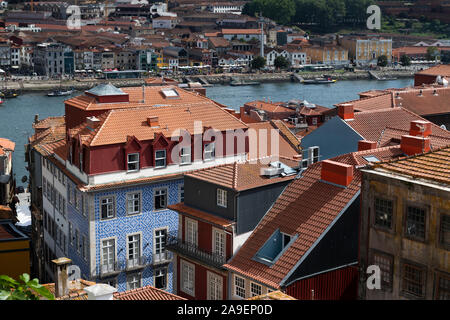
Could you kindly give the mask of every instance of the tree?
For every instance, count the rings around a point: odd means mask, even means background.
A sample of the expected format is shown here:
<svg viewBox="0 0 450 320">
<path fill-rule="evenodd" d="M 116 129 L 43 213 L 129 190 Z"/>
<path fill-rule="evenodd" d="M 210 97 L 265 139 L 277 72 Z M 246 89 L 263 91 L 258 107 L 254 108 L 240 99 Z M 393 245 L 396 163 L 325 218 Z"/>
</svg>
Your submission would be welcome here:
<svg viewBox="0 0 450 320">
<path fill-rule="evenodd" d="M 20 278 L 17 281 L 10 277 L 5 275 L 0 275 L 0 300 L 38 300 L 42 297 L 46 298 L 50 300 L 54 300 L 54 296 L 50 291 L 40 284 L 37 278 L 30 280 L 30 276 L 25 273 L 18 277 Z"/>
<path fill-rule="evenodd" d="M 402 66 L 410 66 L 411 64 L 411 59 L 410 57 L 406 55 L 402 55 L 400 58 L 400 62 Z"/>
<path fill-rule="evenodd" d="M 388 62 L 388 59 L 386 55 L 382 55 L 378 57 L 377 65 L 383 67 L 387 66 Z"/>
<path fill-rule="evenodd" d="M 259 69 L 263 68 L 266 64 L 266 59 L 264 57 L 258 56 L 254 58 L 251 63 L 251 68 L 255 69 Z"/>
<path fill-rule="evenodd" d="M 289 67 L 289 62 L 285 57 L 280 55 L 281 56 L 277 56 L 274 61 L 274 66 L 279 69 L 283 69 Z"/>
<path fill-rule="evenodd" d="M 439 54 L 439 52 L 437 48 L 433 46 L 429 47 L 427 49 L 426 59 L 429 60 L 435 60 L 436 58 Z"/>
</svg>

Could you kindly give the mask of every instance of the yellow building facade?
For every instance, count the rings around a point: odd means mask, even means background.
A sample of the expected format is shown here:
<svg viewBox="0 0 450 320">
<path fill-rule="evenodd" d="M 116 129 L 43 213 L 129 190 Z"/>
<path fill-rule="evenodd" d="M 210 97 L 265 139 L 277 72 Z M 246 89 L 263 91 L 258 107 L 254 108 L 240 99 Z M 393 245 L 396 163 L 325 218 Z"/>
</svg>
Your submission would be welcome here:
<svg viewBox="0 0 450 320">
<path fill-rule="evenodd" d="M 386 55 L 389 63 L 392 59 L 392 39 L 376 38 L 369 38 L 365 39 L 361 38 L 345 38 L 340 39 L 339 41 L 342 46 L 348 50 L 349 56 L 355 63 L 364 64 L 376 63 L 379 56 Z"/>
<path fill-rule="evenodd" d="M 348 54 L 348 50 L 342 47 L 338 46 L 312 46 L 308 47 L 304 47 L 303 50 L 306 52 L 307 56 L 312 64 L 319 64 L 336 65 L 347 64 L 349 63 Z"/>
</svg>

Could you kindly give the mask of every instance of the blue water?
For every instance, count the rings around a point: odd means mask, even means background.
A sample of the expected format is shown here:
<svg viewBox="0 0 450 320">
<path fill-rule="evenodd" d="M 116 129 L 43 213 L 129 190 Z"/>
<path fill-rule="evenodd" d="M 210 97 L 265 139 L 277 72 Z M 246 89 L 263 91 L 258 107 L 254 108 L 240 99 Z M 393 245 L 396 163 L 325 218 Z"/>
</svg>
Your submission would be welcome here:
<svg viewBox="0 0 450 320">
<path fill-rule="evenodd" d="M 322 106 L 331 107 L 337 103 L 357 99 L 359 92 L 375 89 L 399 88 L 413 85 L 413 79 L 401 79 L 389 81 L 363 80 L 351 81 L 339 81 L 335 84 L 325 85 L 304 85 L 292 82 L 262 84 L 258 86 L 242 86 L 236 87 L 219 85 L 207 88 L 207 97 L 237 110 L 246 102 L 259 99 L 268 99 L 274 101 L 288 101 L 292 99 L 302 99 Z M 51 116 L 59 116 L 64 114 L 64 101 L 70 97 L 47 97 L 45 92 L 24 94 L 16 98 L 6 100 L 0 107 L 0 137 L 4 137 L 12 140 L 16 143 L 16 147 L 13 158 L 13 164 L 17 185 L 28 185 L 21 182 L 22 177 L 28 174 L 25 161 L 24 148 L 28 138 L 33 133 L 32 124 L 36 113 L 42 119 Z M 82 92 L 75 92 L 74 95 L 78 95 Z"/>
</svg>

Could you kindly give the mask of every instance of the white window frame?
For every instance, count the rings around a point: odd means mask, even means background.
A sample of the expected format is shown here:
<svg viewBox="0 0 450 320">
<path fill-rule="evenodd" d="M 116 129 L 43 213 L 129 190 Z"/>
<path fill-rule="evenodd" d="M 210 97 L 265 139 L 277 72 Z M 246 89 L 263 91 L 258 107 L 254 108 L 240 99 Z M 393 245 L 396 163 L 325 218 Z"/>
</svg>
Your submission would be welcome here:
<svg viewBox="0 0 450 320">
<path fill-rule="evenodd" d="M 185 241 L 192 244 L 196 246 L 198 245 L 198 223 L 196 220 L 185 217 Z M 191 224 L 192 228 L 189 228 Z"/>
<path fill-rule="evenodd" d="M 181 281 L 180 287 L 181 291 L 182 291 L 192 296 L 195 296 L 195 265 L 186 261 L 182 259 L 180 261 L 181 273 L 181 277 L 180 281 Z M 186 288 L 185 285 L 187 280 L 191 283 L 192 283 L 192 291 L 190 288 Z M 192 274 L 189 277 L 189 271 L 185 275 L 185 268 L 190 269 Z M 186 277 L 189 278 L 189 279 L 186 279 Z"/>
<path fill-rule="evenodd" d="M 153 207 L 154 211 L 165 210 L 167 209 L 168 201 L 168 188 L 166 187 L 162 187 L 160 188 L 156 188 L 154 189 L 153 202 Z M 161 196 L 161 194 L 156 194 L 162 191 L 165 190 L 165 206 L 161 208 L 156 208 L 156 198 L 157 196 Z"/>
<path fill-rule="evenodd" d="M 223 257 L 226 257 L 226 233 L 222 230 L 213 227 L 212 230 L 212 250 L 214 254 L 219 255 Z M 221 240 L 218 241 L 223 241 L 222 246 L 219 242 L 219 245 L 217 241 L 217 235 Z"/>
<path fill-rule="evenodd" d="M 163 258 L 161 258 L 157 261 L 161 261 L 165 260 L 164 257 L 164 254 L 167 253 L 167 248 L 166 250 L 167 245 L 168 229 L 168 227 L 162 227 L 164 228 L 160 228 L 154 229 L 153 236 L 153 252 L 155 257 L 158 253 L 157 252 L 157 250 L 161 251 L 159 253 Z M 165 231 L 165 238 L 164 246 L 161 247 L 163 248 L 157 248 L 157 239 L 163 236 L 159 235 L 157 237 L 157 232 L 161 232 L 159 231 Z"/>
<path fill-rule="evenodd" d="M 167 290 L 168 286 L 168 267 L 161 267 L 159 268 L 155 268 L 154 271 L 153 281 L 153 285 L 156 289 L 156 281 L 157 273 L 163 271 L 164 271 L 165 283 L 165 287 L 163 288 L 158 288 L 162 290 Z"/>
<path fill-rule="evenodd" d="M 222 207 L 227 208 L 227 190 L 221 189 L 222 188 L 217 188 L 217 192 L 216 190 L 217 195 L 216 200 L 217 206 L 218 206 Z"/>
<path fill-rule="evenodd" d="M 155 150 L 155 168 L 165 168 L 167 165 L 167 153 L 165 149 L 161 149 L 159 150 Z M 158 160 L 164 160 L 164 165 L 162 166 L 158 166 L 157 163 Z M 157 157 L 157 153 L 160 152 L 164 152 L 164 157 Z"/>
<path fill-rule="evenodd" d="M 137 192 L 130 192 L 126 194 L 126 214 L 129 215 L 136 215 L 141 213 L 142 211 L 142 195 L 140 191 L 135 191 Z M 135 212 L 136 200 L 138 203 L 138 210 L 136 211 Z M 132 202 L 133 211 L 130 210 L 130 202 Z M 138 198 L 134 198 L 137 194 Z M 132 197 L 131 199 L 129 198 Z"/>
<path fill-rule="evenodd" d="M 215 273 L 208 271 L 207 272 L 207 299 L 210 300 L 223 300 L 223 277 Z M 219 289 L 218 291 L 215 285 L 219 285 Z"/>
<path fill-rule="evenodd" d="M 140 165 L 140 157 L 139 153 L 128 153 L 127 156 L 127 172 L 132 172 L 139 171 Z M 130 156 L 137 156 L 137 160 L 134 160 L 130 161 Z M 136 164 L 136 168 L 134 169 L 130 169 L 129 167 L 131 163 L 132 165 Z"/>
<path fill-rule="evenodd" d="M 191 162 L 191 147 L 189 146 L 185 146 L 187 147 L 182 147 L 180 150 L 180 165 L 190 164 Z M 187 160 L 185 161 L 184 159 L 186 158 Z"/>
<path fill-rule="evenodd" d="M 126 255 L 127 267 L 134 267 L 140 265 L 140 257 L 143 256 L 142 245 L 143 239 L 142 234 L 143 233 L 139 232 L 137 233 L 127 234 L 126 237 Z M 137 247 L 132 247 L 135 251 L 130 259 L 130 241 L 129 237 L 136 237 L 137 235 L 138 239 L 139 240 L 132 240 L 133 244 L 137 242 Z"/>
<path fill-rule="evenodd" d="M 106 263 L 105 264 L 104 255 L 104 251 L 107 246 L 104 245 L 104 242 L 108 242 L 112 241 L 113 243 L 113 253 L 112 251 L 113 259 L 111 267 L 110 265 L 111 270 L 107 270 L 110 271 L 114 270 L 114 266 L 116 261 L 117 261 L 117 243 L 116 238 L 103 238 L 105 239 L 101 239 L 100 244 L 101 245 L 100 252 L 100 268 L 105 265 L 108 265 L 112 262 L 108 261 L 110 260 L 109 253 L 107 259 Z"/>
<path fill-rule="evenodd" d="M 127 274 L 126 279 L 126 284 L 127 290 L 130 290 L 140 288 L 142 287 L 142 274 L 139 272 L 135 273 L 133 273 Z M 130 280 L 133 278 L 133 283 L 138 282 L 138 285 L 135 287 L 131 287 L 130 284 Z M 138 281 L 134 281 L 135 279 Z"/>
<path fill-rule="evenodd" d="M 69 232 L 68 230 L 69 234 L 69 242 L 71 246 L 72 244 L 72 247 L 74 243 L 73 234 L 73 226 L 71 222 L 69 222 Z"/>
<path fill-rule="evenodd" d="M 252 297 L 262 295 L 262 285 L 258 284 L 254 282 L 250 281 L 250 297 Z M 255 288 L 259 288 L 259 292 L 255 292 L 253 289 Z"/>
<path fill-rule="evenodd" d="M 245 299 L 246 297 L 246 279 L 237 275 L 234 275 L 233 288 L 233 295 L 237 298 L 241 299 Z M 237 283 L 236 283 L 238 279 L 243 281 L 243 287 L 237 286 Z M 237 289 L 238 288 L 240 288 L 243 292 L 243 296 L 239 295 Z"/>
<path fill-rule="evenodd" d="M 212 142 L 204 145 L 204 149 L 203 156 L 204 161 L 211 161 L 215 159 L 215 144 L 216 143 Z"/>
<path fill-rule="evenodd" d="M 99 202 L 100 208 L 100 219 L 103 220 L 108 220 L 116 218 L 115 201 L 115 197 L 113 196 L 104 196 L 106 197 L 101 197 Z M 103 200 L 113 200 L 110 202 L 104 204 L 107 206 L 107 217 L 103 217 L 102 209 L 103 205 Z M 110 213 L 109 206 L 112 206 L 112 216 L 109 216 L 109 211 Z"/>
</svg>

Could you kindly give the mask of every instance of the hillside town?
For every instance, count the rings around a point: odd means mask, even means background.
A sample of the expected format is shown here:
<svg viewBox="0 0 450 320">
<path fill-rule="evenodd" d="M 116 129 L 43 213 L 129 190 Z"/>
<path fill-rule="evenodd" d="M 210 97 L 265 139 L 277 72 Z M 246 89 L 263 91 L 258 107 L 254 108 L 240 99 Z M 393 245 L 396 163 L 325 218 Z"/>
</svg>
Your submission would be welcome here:
<svg viewBox="0 0 450 320">
<path fill-rule="evenodd" d="M 0 130 L 0 204 L 0 276 L 1 300 L 239 300 L 450 300 L 450 1 L 372 1 L 391 22 L 376 30 L 355 27 L 351 32 L 322 30 L 322 24 L 309 21 L 298 12 L 269 15 L 259 1 L 140 0 L 0 2 Z M 414 33 L 416 23 L 434 30 L 430 35 Z M 262 85 L 280 83 L 275 98 Z M 347 83 L 344 100 L 337 93 L 340 83 Z M 209 94 L 218 86 L 224 90 L 222 96 Z M 348 22 L 336 20 L 332 24 L 337 27 Z M 403 28 L 384 32 L 400 23 Z M 358 16 L 367 17 L 366 6 Z"/>
</svg>

